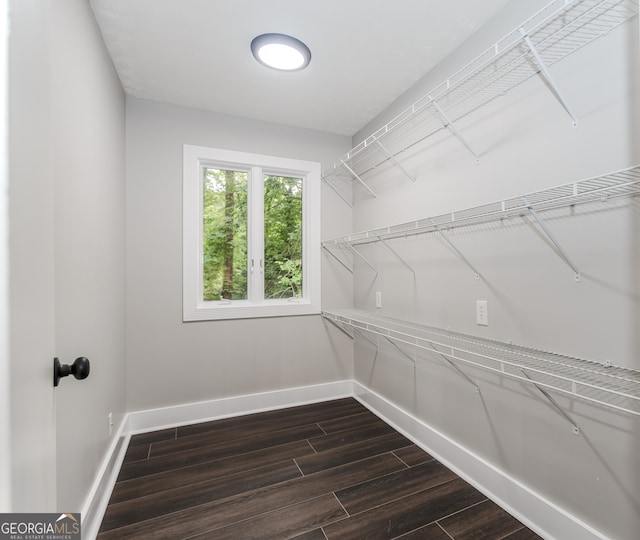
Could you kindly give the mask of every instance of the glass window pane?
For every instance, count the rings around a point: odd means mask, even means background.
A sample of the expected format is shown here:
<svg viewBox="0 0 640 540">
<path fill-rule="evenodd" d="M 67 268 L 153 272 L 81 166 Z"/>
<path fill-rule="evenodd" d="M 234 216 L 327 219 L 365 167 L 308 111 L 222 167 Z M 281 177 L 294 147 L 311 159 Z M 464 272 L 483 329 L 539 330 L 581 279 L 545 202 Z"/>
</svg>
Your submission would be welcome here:
<svg viewBox="0 0 640 540">
<path fill-rule="evenodd" d="M 225 299 L 234 300 L 247 299 L 247 202 L 248 172 L 210 168 L 206 168 L 204 172 L 203 189 L 203 300 L 208 301 Z"/>
<path fill-rule="evenodd" d="M 280 176 L 264 175 L 264 295 L 264 299 L 302 297 L 303 272 L 302 259 L 302 179 Z"/>
</svg>

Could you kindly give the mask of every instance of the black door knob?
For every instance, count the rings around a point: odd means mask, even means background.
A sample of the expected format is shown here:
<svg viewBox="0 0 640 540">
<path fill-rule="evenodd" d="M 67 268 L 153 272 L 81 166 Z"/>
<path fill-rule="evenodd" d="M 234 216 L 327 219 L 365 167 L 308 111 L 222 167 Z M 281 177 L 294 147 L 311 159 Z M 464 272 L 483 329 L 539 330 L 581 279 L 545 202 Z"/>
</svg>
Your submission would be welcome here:
<svg viewBox="0 0 640 540">
<path fill-rule="evenodd" d="M 54 360 L 54 387 L 58 386 L 60 378 L 68 376 L 72 374 L 76 379 L 81 380 L 85 379 L 89 376 L 90 370 L 90 361 L 85 357 L 78 357 L 71 365 L 65 364 L 61 364 L 57 356 Z"/>
</svg>

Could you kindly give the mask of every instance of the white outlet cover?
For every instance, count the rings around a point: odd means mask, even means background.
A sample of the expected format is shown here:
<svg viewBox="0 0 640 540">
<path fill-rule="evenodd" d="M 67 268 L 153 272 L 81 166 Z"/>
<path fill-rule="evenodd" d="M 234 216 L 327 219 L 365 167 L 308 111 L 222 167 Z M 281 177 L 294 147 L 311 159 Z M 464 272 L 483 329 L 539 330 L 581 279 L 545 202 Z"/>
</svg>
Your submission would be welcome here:
<svg viewBox="0 0 640 540">
<path fill-rule="evenodd" d="M 488 326 L 488 302 L 485 300 L 478 300 L 476 303 L 476 321 L 477 325 Z"/>
</svg>

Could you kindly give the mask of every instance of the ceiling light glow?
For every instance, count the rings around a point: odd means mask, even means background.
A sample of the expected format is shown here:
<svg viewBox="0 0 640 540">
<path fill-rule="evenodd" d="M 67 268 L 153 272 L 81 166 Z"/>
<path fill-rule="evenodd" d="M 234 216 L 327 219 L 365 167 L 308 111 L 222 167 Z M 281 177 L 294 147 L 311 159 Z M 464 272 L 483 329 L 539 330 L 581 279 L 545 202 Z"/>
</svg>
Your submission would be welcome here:
<svg viewBox="0 0 640 540">
<path fill-rule="evenodd" d="M 251 45 L 251 49 L 254 56 L 259 62 L 269 67 L 280 70 L 289 71 L 293 71 L 302 69 L 308 65 L 311 58 L 311 54 L 307 46 L 297 39 L 287 35 L 270 33 L 272 34 L 263 34 L 253 39 Z"/>
</svg>

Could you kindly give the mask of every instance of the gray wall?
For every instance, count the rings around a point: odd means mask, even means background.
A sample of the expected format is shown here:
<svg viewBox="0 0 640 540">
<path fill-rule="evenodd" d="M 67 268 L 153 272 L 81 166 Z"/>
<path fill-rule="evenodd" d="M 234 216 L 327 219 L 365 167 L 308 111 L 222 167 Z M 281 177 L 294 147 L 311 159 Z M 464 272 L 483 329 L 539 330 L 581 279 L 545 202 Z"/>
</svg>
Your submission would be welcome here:
<svg viewBox="0 0 640 540">
<path fill-rule="evenodd" d="M 19 0 L 11 3 L 10 184 L 11 358 L 12 378 L 11 426 L 14 511 L 80 511 L 110 445 L 106 415 L 113 411 L 116 421 L 124 416 L 125 333 L 124 286 L 124 96 L 89 7 L 86 1 Z M 55 355 L 67 364 L 83 354 L 92 360 L 92 374 L 86 382 L 64 379 L 54 392 L 52 384 L 52 360 Z"/>
<path fill-rule="evenodd" d="M 320 316 L 313 316 L 182 323 L 182 144 L 191 144 L 315 161 L 328 165 L 333 158 L 347 150 L 351 142 L 348 138 L 224 116 L 127 97 L 127 408 L 133 411 L 347 379 L 353 377 L 352 344 L 335 345 L 328 339 Z M 351 226 L 351 210 L 323 185 L 322 216 L 323 239 L 347 233 Z M 351 284 L 338 280 L 339 271 L 330 265 L 323 275 L 322 305 L 351 303 Z"/>
<path fill-rule="evenodd" d="M 380 246 L 362 247 L 362 253 L 379 268 L 378 278 L 362 263 L 356 261 L 355 307 L 374 310 L 374 292 L 382 291 L 383 308 L 380 313 L 561 353 L 640 369 L 640 290 L 636 279 L 640 268 L 640 204 L 637 197 L 546 213 L 547 223 L 582 271 L 582 283 L 574 283 L 572 270 L 561 260 L 530 220 L 520 219 L 451 231 L 450 236 L 484 276 L 480 281 L 436 235 L 393 242 L 393 247 L 416 268 L 416 279 Z M 443 132 L 403 154 L 403 165 L 418 178 L 414 185 L 392 167 L 384 167 L 367 178 L 380 197 L 373 199 L 357 187 L 353 229 L 365 230 L 454 211 L 640 164 L 640 76 L 636 19 L 552 67 L 552 73 L 579 117 L 579 127 L 573 130 L 568 116 L 540 79 L 533 79 L 460 122 L 458 126 L 481 156 L 479 164 L 456 139 Z M 640 427 L 637 419 L 556 395 L 558 401 L 576 417 L 583 433 L 575 437 L 569 424 L 532 388 L 464 367 L 481 386 L 481 395 L 437 358 L 419 353 L 418 369 L 383 343 L 378 354 L 367 341 L 357 340 L 355 378 L 428 423 L 440 431 L 610 537 L 632 539 L 640 528 Z M 505 11 L 353 139 L 358 142 L 513 28 L 533 10 L 533 2 L 511 2 Z M 475 300 L 489 300 L 489 327 L 475 325 Z"/>
</svg>

